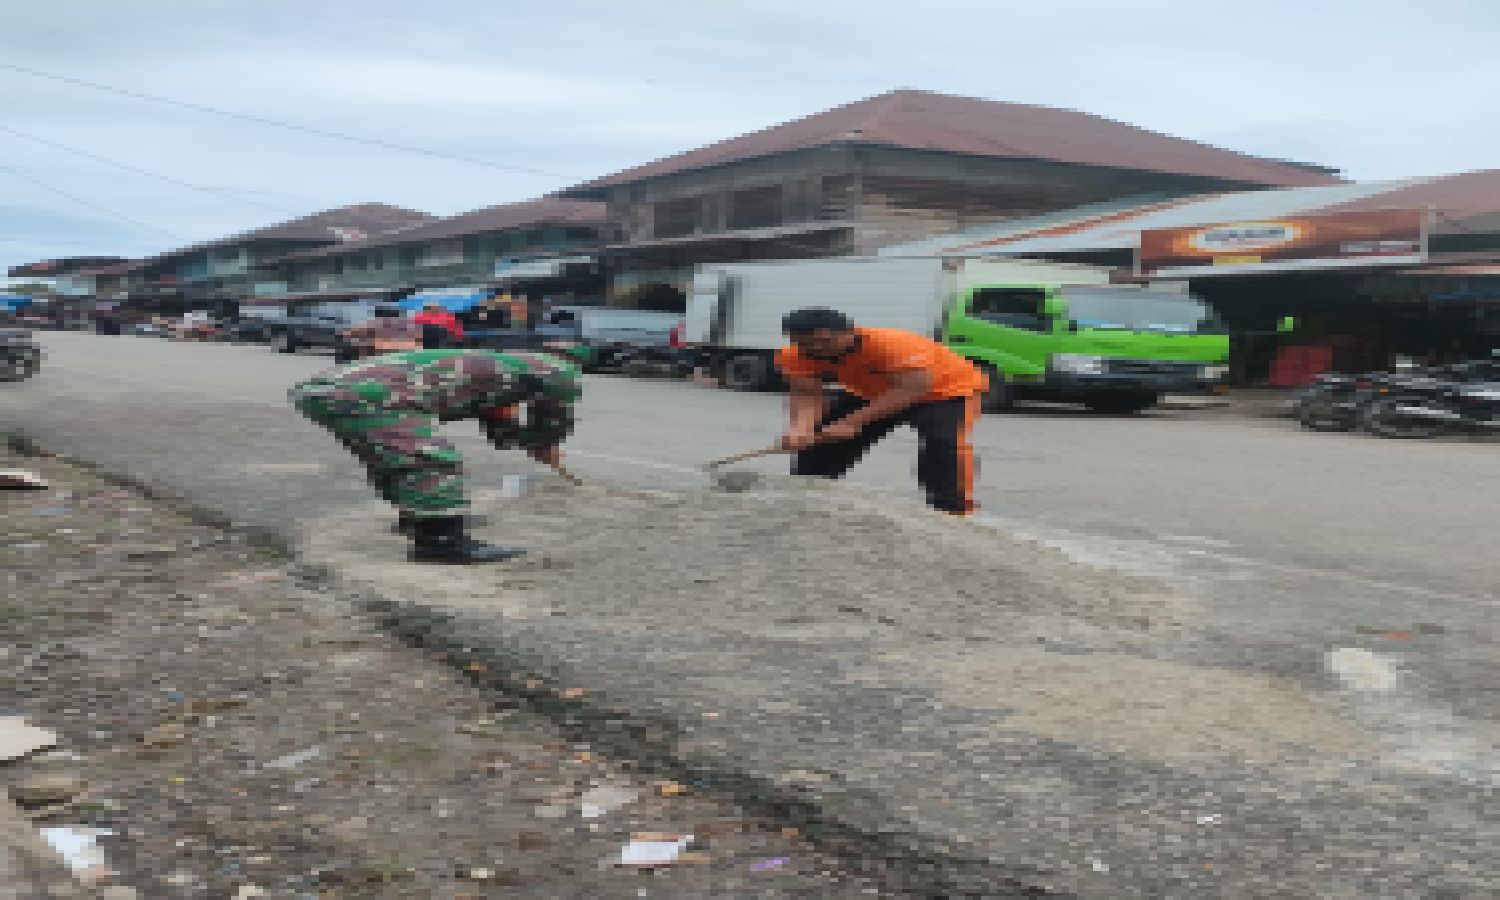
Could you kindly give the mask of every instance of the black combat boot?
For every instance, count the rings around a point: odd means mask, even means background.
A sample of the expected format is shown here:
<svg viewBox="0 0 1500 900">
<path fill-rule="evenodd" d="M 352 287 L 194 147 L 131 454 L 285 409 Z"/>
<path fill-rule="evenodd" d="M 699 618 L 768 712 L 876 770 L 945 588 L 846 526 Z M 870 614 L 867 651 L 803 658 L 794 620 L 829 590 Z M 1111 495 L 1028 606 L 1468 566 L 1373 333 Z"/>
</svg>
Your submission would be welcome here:
<svg viewBox="0 0 1500 900">
<path fill-rule="evenodd" d="M 391 526 L 391 534 L 397 534 L 412 535 L 414 524 L 417 520 L 413 514 L 405 511 L 398 511 L 398 518 L 396 523 Z M 462 517 L 466 527 L 473 527 L 487 525 L 489 521 L 488 517 L 483 515 L 470 515 Z"/>
<path fill-rule="evenodd" d="M 411 556 L 413 561 L 459 564 L 498 562 L 512 559 L 525 553 L 525 549 L 500 547 L 472 539 L 466 534 L 463 516 L 448 516 L 437 518 L 415 518 L 412 531 L 413 545 Z"/>
</svg>

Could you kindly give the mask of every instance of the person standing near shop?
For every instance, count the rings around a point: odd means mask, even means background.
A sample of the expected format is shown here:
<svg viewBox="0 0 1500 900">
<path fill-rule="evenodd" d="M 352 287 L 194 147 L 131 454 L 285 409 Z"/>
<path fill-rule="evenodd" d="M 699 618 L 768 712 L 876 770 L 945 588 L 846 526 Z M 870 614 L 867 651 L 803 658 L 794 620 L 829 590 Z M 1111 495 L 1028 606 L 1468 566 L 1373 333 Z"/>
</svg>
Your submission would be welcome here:
<svg viewBox="0 0 1500 900">
<path fill-rule="evenodd" d="M 843 314 L 832 309 L 806 308 L 786 314 L 782 325 L 790 344 L 777 353 L 777 365 L 791 387 L 789 428 L 779 441 L 783 449 L 794 452 L 792 474 L 833 479 L 843 476 L 876 442 L 902 424 L 911 426 L 920 437 L 916 475 L 931 507 L 956 515 L 968 515 L 978 508 L 973 496 L 976 462 L 970 437 L 988 379 L 972 362 L 937 342 L 917 334 L 894 329 L 858 328 Z M 846 392 L 826 396 L 824 380 L 837 381 Z"/>
<path fill-rule="evenodd" d="M 461 346 L 464 339 L 464 331 L 456 316 L 450 312 L 439 302 L 434 300 L 425 303 L 422 311 L 413 317 L 412 321 L 423 329 L 423 348 L 432 349 Z"/>
</svg>

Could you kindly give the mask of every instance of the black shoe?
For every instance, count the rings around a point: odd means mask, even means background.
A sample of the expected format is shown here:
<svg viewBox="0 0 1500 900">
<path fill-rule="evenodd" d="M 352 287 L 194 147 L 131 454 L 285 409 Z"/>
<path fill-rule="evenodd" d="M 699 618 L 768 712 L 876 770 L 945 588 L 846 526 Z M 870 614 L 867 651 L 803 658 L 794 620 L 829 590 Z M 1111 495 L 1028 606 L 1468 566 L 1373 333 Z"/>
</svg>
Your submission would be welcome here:
<svg viewBox="0 0 1500 900">
<path fill-rule="evenodd" d="M 416 518 L 407 513 L 400 512 L 396 523 L 392 525 L 390 530 L 392 534 L 400 534 L 411 535 Z M 475 527 L 489 524 L 489 517 L 482 515 L 463 516 L 465 525 L 469 527 Z"/>
<path fill-rule="evenodd" d="M 415 519 L 412 531 L 413 545 L 411 555 L 412 561 L 459 564 L 501 562 L 525 554 L 525 549 L 500 547 L 474 540 L 466 534 L 463 516 L 448 517 Z"/>
</svg>

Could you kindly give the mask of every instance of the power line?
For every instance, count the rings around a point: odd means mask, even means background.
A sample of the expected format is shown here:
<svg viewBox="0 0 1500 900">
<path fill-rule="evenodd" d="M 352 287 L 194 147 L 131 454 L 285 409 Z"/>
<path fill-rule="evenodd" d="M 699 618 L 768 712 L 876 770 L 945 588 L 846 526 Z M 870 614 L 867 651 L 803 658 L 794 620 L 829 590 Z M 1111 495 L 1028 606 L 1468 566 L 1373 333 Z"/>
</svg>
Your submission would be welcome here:
<svg viewBox="0 0 1500 900">
<path fill-rule="evenodd" d="M 576 178 L 569 174 L 505 164 L 377 139 L 364 137 L 222 109 L 192 102 L 159 96 L 76 78 L 54 74 L 7 62 L 0 62 L 0 67 L 32 76 L 128 97 L 191 110 L 207 114 L 380 148 L 491 168 L 541 176 L 563 178 Z"/>
<path fill-rule="evenodd" d="M 180 187 L 248 204 L 279 213 L 290 213 L 290 209 L 239 196 L 230 190 L 195 184 L 174 177 L 63 144 L 0 124 L 0 131 L 43 145 L 161 181 Z"/>
<path fill-rule="evenodd" d="M 0 170 L 83 206 L 130 224 L 166 235 L 178 240 L 185 240 L 182 236 L 166 229 L 147 223 L 106 207 L 101 206 L 48 183 L 18 169 L 0 164 Z"/>
</svg>

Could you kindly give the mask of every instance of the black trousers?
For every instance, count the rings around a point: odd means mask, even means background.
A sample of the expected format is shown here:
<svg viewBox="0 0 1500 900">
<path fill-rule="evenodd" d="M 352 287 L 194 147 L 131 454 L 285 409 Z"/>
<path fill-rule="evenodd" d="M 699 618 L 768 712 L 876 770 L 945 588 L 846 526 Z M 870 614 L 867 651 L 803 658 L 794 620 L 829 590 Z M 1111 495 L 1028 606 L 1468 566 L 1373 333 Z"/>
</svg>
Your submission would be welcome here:
<svg viewBox="0 0 1500 900">
<path fill-rule="evenodd" d="M 872 421 L 853 439 L 816 444 L 795 454 L 791 474 L 833 479 L 841 477 L 879 440 L 903 424 L 912 427 L 919 436 L 917 477 L 930 505 L 942 511 L 964 514 L 978 509 L 972 494 L 976 464 L 971 442 L 972 426 L 979 413 L 979 397 L 973 396 L 917 404 L 895 415 Z M 866 405 L 865 400 L 839 391 L 825 400 L 825 411 L 819 423 L 820 428 L 846 416 Z"/>
</svg>

